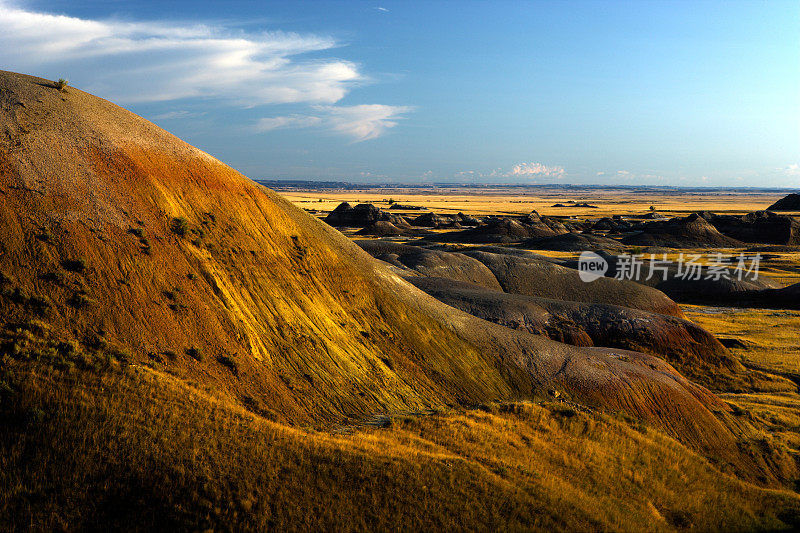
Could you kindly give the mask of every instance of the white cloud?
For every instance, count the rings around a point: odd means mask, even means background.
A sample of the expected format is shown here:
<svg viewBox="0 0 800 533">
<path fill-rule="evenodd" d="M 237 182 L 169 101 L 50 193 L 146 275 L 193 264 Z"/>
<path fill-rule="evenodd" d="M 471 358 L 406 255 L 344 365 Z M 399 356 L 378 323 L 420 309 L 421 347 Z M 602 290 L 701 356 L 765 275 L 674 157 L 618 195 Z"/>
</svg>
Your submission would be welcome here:
<svg viewBox="0 0 800 533">
<path fill-rule="evenodd" d="M 501 168 L 497 168 L 489 172 L 480 172 L 472 170 L 461 171 L 454 173 L 454 177 L 498 178 L 532 179 L 543 178 L 552 178 L 561 179 L 566 173 L 564 168 L 556 165 L 550 166 L 537 162 L 528 162 L 514 165 L 509 169 Z"/>
<path fill-rule="evenodd" d="M 272 117 L 261 118 L 257 122 L 254 129 L 258 132 L 264 132 L 282 128 L 300 128 L 313 126 L 318 124 L 322 121 L 319 117 L 296 115 Z"/>
<path fill-rule="evenodd" d="M 527 163 L 520 163 L 513 166 L 509 172 L 504 175 L 508 177 L 527 177 L 531 178 L 538 177 L 553 177 L 560 178 L 565 172 L 564 168 L 560 166 L 550 166 L 537 162 L 531 162 Z"/>
<path fill-rule="evenodd" d="M 381 6 L 375 8 L 375 9 L 382 12 L 389 12 L 389 9 L 388 9 L 384 7 L 379 7 Z"/>
<path fill-rule="evenodd" d="M 203 115 L 206 113 L 197 113 L 184 110 L 176 110 L 155 115 L 151 117 L 154 120 L 170 120 L 192 118 L 198 117 Z"/>
<path fill-rule="evenodd" d="M 791 164 L 784 168 L 783 171 L 786 175 L 791 176 L 800 176 L 800 164 Z"/>
<path fill-rule="evenodd" d="M 397 125 L 397 120 L 403 118 L 402 115 L 414 109 L 408 106 L 394 106 L 373 104 L 371 105 L 337 106 L 329 106 L 317 105 L 313 107 L 316 115 L 293 115 L 263 118 L 258 121 L 255 126 L 256 131 L 268 131 L 280 128 L 301 128 L 317 126 L 349 137 L 357 142 L 373 139 L 379 137 L 389 129 Z"/>
<path fill-rule="evenodd" d="M 297 103 L 332 104 L 343 98 L 354 84 L 365 79 L 355 63 L 338 59 L 298 59 L 302 54 L 328 50 L 340 45 L 334 39 L 322 36 L 280 32 L 252 33 L 235 32 L 220 26 L 86 19 L 26 10 L 0 0 L 0 61 L 4 69 L 28 72 L 45 73 L 72 78 L 73 84 L 123 103 L 160 101 L 202 97 L 219 98 L 241 105 L 251 106 L 276 103 Z"/>
</svg>

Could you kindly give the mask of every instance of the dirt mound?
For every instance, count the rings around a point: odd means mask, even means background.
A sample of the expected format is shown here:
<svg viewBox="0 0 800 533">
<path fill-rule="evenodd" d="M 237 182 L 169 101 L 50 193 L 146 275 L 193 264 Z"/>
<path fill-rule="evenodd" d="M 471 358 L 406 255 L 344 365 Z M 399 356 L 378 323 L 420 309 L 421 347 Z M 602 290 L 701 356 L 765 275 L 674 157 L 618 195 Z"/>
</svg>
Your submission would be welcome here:
<svg viewBox="0 0 800 533">
<path fill-rule="evenodd" d="M 544 250 L 563 251 L 593 251 L 602 250 L 610 252 L 621 252 L 625 247 L 617 241 L 605 237 L 584 233 L 567 233 L 547 238 L 524 241 L 521 245 L 528 248 Z"/>
<path fill-rule="evenodd" d="M 425 213 L 410 221 L 410 225 L 415 226 L 428 227 L 437 229 L 446 228 L 461 228 L 459 217 L 455 216 L 435 214 L 436 213 Z"/>
<path fill-rule="evenodd" d="M 650 247 L 681 248 L 713 248 L 742 247 L 742 241 L 723 235 L 711 224 L 699 215 L 695 213 L 683 218 L 677 217 L 665 222 L 653 222 L 646 224 L 642 232 L 625 237 L 622 241 L 626 245 Z"/>
<path fill-rule="evenodd" d="M 388 213 L 371 204 L 366 203 L 357 205 L 353 207 L 347 202 L 343 202 L 336 208 L 325 218 L 325 222 L 335 227 L 365 227 L 380 221 L 389 222 L 398 227 L 408 227 L 408 224 L 403 217 L 393 214 Z"/>
<path fill-rule="evenodd" d="M 490 270 L 479 261 L 460 253 L 432 250 L 421 247 L 380 241 L 355 241 L 358 245 L 372 256 L 402 269 L 410 269 L 422 275 L 445 278 L 458 281 L 473 283 L 492 290 L 501 290 L 500 285 Z"/>
<path fill-rule="evenodd" d="M 629 231 L 633 228 L 633 224 L 625 220 L 616 219 L 609 217 L 603 217 L 594 223 L 591 227 L 594 230 L 606 231 L 614 233 Z"/>
<path fill-rule="evenodd" d="M 758 211 L 741 216 L 723 215 L 714 216 L 710 220 L 719 231 L 728 236 L 744 242 L 783 245 L 800 245 L 800 220 L 790 216 L 773 213 L 769 211 Z"/>
<path fill-rule="evenodd" d="M 505 292 L 561 300 L 580 302 L 610 304 L 680 317 L 684 316 L 678 306 L 661 292 L 629 281 L 620 281 L 610 278 L 601 278 L 589 283 L 582 281 L 576 270 L 531 256 L 492 253 L 481 251 L 466 251 L 465 254 L 482 262 L 491 270 Z"/>
<path fill-rule="evenodd" d="M 585 202 L 578 203 L 571 203 L 567 204 L 557 203 L 552 205 L 551 207 L 556 208 L 567 208 L 565 207 L 574 208 L 589 208 L 596 209 L 599 207 Z"/>
<path fill-rule="evenodd" d="M 767 208 L 768 211 L 800 211 L 800 194 L 794 193 L 790 193 Z"/>
<path fill-rule="evenodd" d="M 513 329 L 522 330 L 558 341 L 579 346 L 602 346 L 650 353 L 663 358 L 679 368 L 683 373 L 700 379 L 706 385 L 724 386 L 733 379 L 732 374 L 744 372 L 744 367 L 734 359 L 719 341 L 706 331 L 685 319 L 612 305 L 570 302 L 492 291 L 478 285 L 441 278 L 416 277 L 408 279 L 411 283 L 443 302 L 478 317 Z"/>
<path fill-rule="evenodd" d="M 383 220 L 380 220 L 369 225 L 363 228 L 356 233 L 358 235 L 367 235 L 383 237 L 386 236 L 393 236 L 414 235 L 421 234 L 420 232 L 407 227 L 400 228 L 391 222 Z"/>
<path fill-rule="evenodd" d="M 507 217 L 489 217 L 481 225 L 461 231 L 443 234 L 428 238 L 439 242 L 477 243 L 510 243 L 519 242 L 529 239 L 548 237 L 568 231 L 562 225 L 552 222 L 548 225 L 543 219 L 529 217 L 523 222 Z"/>
</svg>

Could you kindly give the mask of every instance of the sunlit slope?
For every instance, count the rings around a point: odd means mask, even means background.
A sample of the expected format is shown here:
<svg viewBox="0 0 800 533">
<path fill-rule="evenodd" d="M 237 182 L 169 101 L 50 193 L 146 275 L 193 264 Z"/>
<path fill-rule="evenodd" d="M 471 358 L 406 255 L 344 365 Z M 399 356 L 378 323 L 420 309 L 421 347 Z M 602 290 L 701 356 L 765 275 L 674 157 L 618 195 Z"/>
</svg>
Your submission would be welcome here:
<svg viewBox="0 0 800 533">
<path fill-rule="evenodd" d="M 48 326 L 52 344 L 76 341 L 81 352 L 110 354 L 135 366 L 150 366 L 271 419 L 297 423 L 327 424 L 380 412 L 393 412 L 549 395 L 598 408 L 625 412 L 667 431 L 672 436 L 747 475 L 768 482 L 787 479 L 793 473 L 740 453 L 737 443 L 752 437 L 747 422 L 736 417 L 728 404 L 684 378 L 661 359 L 633 352 L 569 346 L 492 324 L 439 303 L 386 269 L 340 234 L 216 160 L 126 110 L 76 89 L 59 92 L 47 80 L 0 72 L 0 261 L 3 326 L 13 334 L 7 351 L 19 359 L 28 356 L 25 337 L 15 338 L 18 324 L 37 314 Z"/>
<path fill-rule="evenodd" d="M 413 408 L 508 395 L 508 387 L 473 348 L 432 320 L 400 304 L 375 282 L 363 252 L 340 235 L 218 161 L 122 108 L 72 88 L 62 94 L 43 80 L 4 72 L 0 77 L 2 116 L 0 223 L 3 250 L 0 266 L 24 292 L 51 299 L 48 318 L 79 338 L 100 334 L 129 348 L 133 358 L 177 358 L 169 367 L 181 376 L 216 384 L 278 416 L 291 418 Z M 235 360 L 236 371 L 217 361 L 220 356 Z M 86 269 L 71 268 L 69 261 L 85 260 Z M 70 305 L 78 296 L 83 295 L 85 304 Z"/>
</svg>

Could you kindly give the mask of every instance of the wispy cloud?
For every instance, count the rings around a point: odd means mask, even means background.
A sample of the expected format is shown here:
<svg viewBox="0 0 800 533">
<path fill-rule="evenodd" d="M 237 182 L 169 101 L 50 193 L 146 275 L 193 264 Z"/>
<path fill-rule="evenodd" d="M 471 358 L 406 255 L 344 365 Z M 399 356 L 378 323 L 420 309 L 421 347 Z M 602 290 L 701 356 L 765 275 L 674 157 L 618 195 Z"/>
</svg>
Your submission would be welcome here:
<svg viewBox="0 0 800 533">
<path fill-rule="evenodd" d="M 453 177 L 460 178 L 487 178 L 495 181 L 502 178 L 510 178 L 517 181 L 524 180 L 534 180 L 542 178 L 551 178 L 560 179 L 567 174 L 563 166 L 555 165 L 548 165 L 538 162 L 524 162 L 516 164 L 509 168 L 497 168 L 489 172 L 482 172 L 474 170 L 464 170 L 454 173 Z"/>
<path fill-rule="evenodd" d="M 403 115 L 413 110 L 411 106 L 394 106 L 374 104 L 370 105 L 340 106 L 327 106 L 319 105 L 313 106 L 315 115 L 294 115 L 262 118 L 255 125 L 256 130 L 262 132 L 282 128 L 295 128 L 320 127 L 351 138 L 357 142 L 369 140 L 379 137 L 389 129 L 396 126 L 398 120 L 403 118 Z"/>
<path fill-rule="evenodd" d="M 374 8 L 377 10 L 383 12 L 389 12 L 389 9 L 388 9 L 384 7 L 379 6 Z"/>
<path fill-rule="evenodd" d="M 506 175 L 509 177 L 523 177 L 527 178 L 538 177 L 552 177 L 559 178 L 565 174 L 565 169 L 560 166 L 550 166 L 537 162 L 529 162 L 527 163 L 521 163 L 514 165 Z"/>
<path fill-rule="evenodd" d="M 184 119 L 195 118 L 206 114 L 202 112 L 192 112 L 184 110 L 176 110 L 155 115 L 149 118 L 156 120 L 169 120 Z"/>
<path fill-rule="evenodd" d="M 791 164 L 789 165 L 783 169 L 783 173 L 789 176 L 800 176 L 800 164 Z"/>
<path fill-rule="evenodd" d="M 303 54 L 328 50 L 340 45 L 333 37 L 282 32 L 246 33 L 214 25 L 94 20 L 58 15 L 24 9 L 0 0 L 0 64 L 7 69 L 31 72 L 57 72 L 81 82 L 89 90 L 125 103 L 160 101 L 202 97 L 224 99 L 242 105 L 259 105 L 277 103 L 299 103 L 333 104 L 343 98 L 354 84 L 365 79 L 355 63 L 339 59 L 302 59 Z"/>
</svg>

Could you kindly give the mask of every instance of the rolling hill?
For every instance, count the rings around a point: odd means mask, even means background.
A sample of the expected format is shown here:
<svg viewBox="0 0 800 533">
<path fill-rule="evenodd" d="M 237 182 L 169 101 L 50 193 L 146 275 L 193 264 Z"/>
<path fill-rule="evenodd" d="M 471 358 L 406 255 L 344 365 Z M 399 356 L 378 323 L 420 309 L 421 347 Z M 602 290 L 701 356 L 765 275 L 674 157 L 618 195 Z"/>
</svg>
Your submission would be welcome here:
<svg viewBox="0 0 800 533">
<path fill-rule="evenodd" d="M 222 163 L 119 106 L 73 88 L 61 92 L 48 80 L 0 71 L 0 314 L 1 318 L 0 416 L 11 430 L 2 437 L 2 517 L 25 516 L 43 529 L 76 523 L 87 528 L 113 524 L 146 530 L 151 521 L 131 526 L 125 517 L 162 516 L 180 526 L 233 523 L 255 528 L 278 524 L 279 515 L 301 530 L 306 523 L 274 506 L 292 506 L 292 493 L 280 491 L 277 479 L 293 479 L 286 487 L 299 487 L 298 473 L 319 472 L 319 485 L 297 501 L 314 503 L 305 520 L 337 502 L 336 489 L 358 491 L 362 505 L 387 499 L 393 485 L 376 482 L 384 464 L 404 490 L 437 486 L 431 497 L 397 503 L 406 511 L 426 501 L 445 516 L 461 513 L 499 486 L 506 492 L 485 504 L 503 509 L 502 501 L 547 503 L 501 477 L 462 486 L 458 481 L 484 477 L 484 462 L 465 463 L 406 479 L 407 472 L 426 467 L 428 453 L 437 460 L 449 455 L 403 431 L 385 436 L 395 452 L 370 455 L 358 440 L 342 443 L 329 432 L 385 417 L 548 399 L 585 416 L 624 416 L 662 432 L 687 458 L 697 453 L 713 460 L 716 467 L 762 485 L 779 486 L 796 477 L 796 467 L 786 452 L 772 448 L 753 455 L 746 444 L 763 436 L 728 403 L 686 379 L 659 357 L 616 349 L 571 346 L 491 323 L 449 307 L 420 291 L 337 232 Z M 248 458 L 267 481 L 220 454 Z M 548 525 L 520 510 L 522 527 Z M 607 517 L 586 518 L 585 510 L 577 514 L 596 526 L 615 523 Z M 369 528 L 368 512 L 351 523 L 353 529 Z M 781 492 L 781 506 L 795 507 L 793 496 Z M 316 525 L 340 523 L 322 513 Z M 725 477 L 732 492 L 744 482 Z M 777 514 L 757 516 L 774 526 Z M 246 522 L 251 513 L 264 522 Z M 710 465 L 696 467 L 708 476 Z"/>
</svg>

